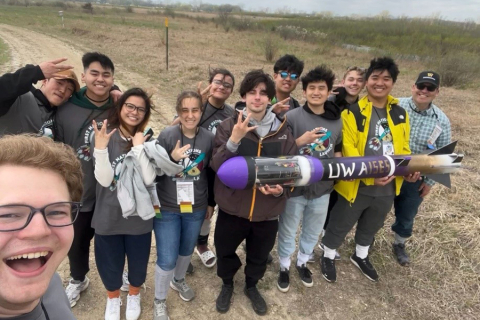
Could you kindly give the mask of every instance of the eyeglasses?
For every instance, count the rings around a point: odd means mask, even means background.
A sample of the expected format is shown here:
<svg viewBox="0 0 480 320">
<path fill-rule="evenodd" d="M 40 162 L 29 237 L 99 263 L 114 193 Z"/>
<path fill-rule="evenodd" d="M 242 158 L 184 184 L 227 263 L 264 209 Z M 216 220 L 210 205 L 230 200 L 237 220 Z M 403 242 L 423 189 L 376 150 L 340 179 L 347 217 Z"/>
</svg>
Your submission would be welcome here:
<svg viewBox="0 0 480 320">
<path fill-rule="evenodd" d="M 234 86 L 230 83 L 221 81 L 222 80 L 214 80 L 211 82 L 219 86 L 224 85 L 222 86 L 226 89 L 232 89 L 233 87 Z"/>
<path fill-rule="evenodd" d="M 419 83 L 421 84 L 416 84 L 416 87 L 420 90 L 424 90 L 425 88 L 430 92 L 434 92 L 437 88 L 435 86 L 427 85 L 423 83 Z"/>
<path fill-rule="evenodd" d="M 294 73 L 290 73 L 286 71 L 281 71 L 277 73 L 280 74 L 280 75 L 282 79 L 286 79 L 289 75 L 291 80 L 295 80 L 298 79 L 298 74 Z"/>
<path fill-rule="evenodd" d="M 37 208 L 27 205 L 4 205 L 0 206 L 0 232 L 21 230 L 28 226 L 36 213 L 40 212 L 43 216 L 48 226 L 53 227 L 62 227 L 72 225 L 76 219 L 81 207 L 81 202 L 58 202 L 56 203 L 52 203 L 47 205 L 42 208 Z"/>
<path fill-rule="evenodd" d="M 136 109 L 138 112 L 138 114 L 143 115 L 146 113 L 146 109 L 142 107 L 138 107 L 133 104 L 129 103 L 124 103 L 126 109 L 130 112 L 134 112 Z"/>
</svg>

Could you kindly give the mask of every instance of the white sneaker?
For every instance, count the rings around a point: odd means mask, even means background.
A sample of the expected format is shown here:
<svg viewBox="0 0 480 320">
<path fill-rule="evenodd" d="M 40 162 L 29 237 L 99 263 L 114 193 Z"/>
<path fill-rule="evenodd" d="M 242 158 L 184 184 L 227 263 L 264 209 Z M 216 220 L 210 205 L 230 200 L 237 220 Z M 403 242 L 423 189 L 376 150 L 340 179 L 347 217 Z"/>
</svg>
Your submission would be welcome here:
<svg viewBox="0 0 480 320">
<path fill-rule="evenodd" d="M 169 318 L 167 309 L 166 300 L 161 300 L 155 299 L 154 302 L 153 312 L 154 314 L 154 320 L 168 320 L 171 318 Z"/>
<path fill-rule="evenodd" d="M 139 317 L 141 313 L 141 298 L 140 293 L 137 295 L 127 295 L 126 317 L 127 320 L 137 320 Z"/>
<path fill-rule="evenodd" d="M 80 293 L 87 289 L 88 286 L 90 281 L 88 277 L 85 277 L 85 279 L 83 282 L 76 280 L 70 279 L 69 284 L 66 288 L 65 290 L 71 307 L 74 307 L 79 299 L 80 299 Z"/>
<path fill-rule="evenodd" d="M 112 298 L 114 299 L 107 298 L 107 302 L 105 312 L 105 320 L 120 320 L 120 308 L 122 304 L 121 299 L 119 298 Z"/>
<path fill-rule="evenodd" d="M 128 292 L 129 290 L 129 284 L 130 284 L 128 280 L 128 272 L 126 271 L 124 271 L 122 275 L 122 285 L 120 289 L 120 290 L 124 292 Z"/>
</svg>

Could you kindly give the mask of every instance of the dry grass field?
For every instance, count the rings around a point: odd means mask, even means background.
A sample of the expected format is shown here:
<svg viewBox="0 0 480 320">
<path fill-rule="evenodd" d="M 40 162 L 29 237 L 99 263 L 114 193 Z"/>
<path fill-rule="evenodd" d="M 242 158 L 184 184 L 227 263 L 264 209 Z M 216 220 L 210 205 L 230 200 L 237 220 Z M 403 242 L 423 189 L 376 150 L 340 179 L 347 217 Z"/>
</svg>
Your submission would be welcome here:
<svg viewBox="0 0 480 320">
<path fill-rule="evenodd" d="M 355 247 L 351 234 L 340 250 L 343 260 L 337 263 L 338 283 L 330 284 L 322 279 L 318 263 L 311 267 L 315 284 L 313 288 L 305 288 L 293 269 L 291 275 L 292 286 L 287 294 L 279 292 L 276 287 L 278 260 L 274 251 L 274 259 L 260 285 L 270 307 L 267 319 L 480 319 L 480 200 L 477 194 L 480 190 L 480 88 L 461 90 L 453 88 L 442 88 L 436 102 L 450 117 L 454 139 L 459 141 L 457 151 L 465 154 L 464 169 L 452 177 L 452 190 L 437 185 L 424 203 L 416 220 L 414 234 L 407 246 L 413 261 L 409 268 L 397 265 L 391 251 L 392 233 L 389 228 L 393 220 L 390 213 L 383 229 L 377 236 L 371 257 L 382 279 L 376 284 L 369 282 L 347 259 Z M 254 68 L 262 68 L 273 73 L 273 66 L 264 59 L 263 45 L 266 35 L 258 32 L 228 32 L 213 23 L 200 23 L 192 19 L 178 18 L 170 19 L 170 64 L 167 72 L 165 65 L 165 43 L 164 16 L 141 13 L 127 13 L 122 9 L 99 9 L 93 16 L 71 8 L 65 11 L 65 29 L 61 24 L 57 8 L 0 6 L 0 37 L 9 49 L 9 58 L 0 65 L 0 73 L 12 71 L 26 63 L 36 63 L 57 57 L 66 56 L 80 74 L 80 56 L 87 51 L 100 51 L 110 56 L 116 65 L 116 81 L 124 88 L 140 86 L 152 93 L 158 112 L 154 116 L 152 126 L 157 133 L 172 120 L 176 95 L 185 89 L 195 89 L 198 81 L 207 82 L 209 67 L 224 66 L 231 70 L 239 83 L 246 72 Z M 198 295 L 191 303 L 184 302 L 172 291 L 169 296 L 168 303 L 171 319 L 245 319 L 256 318 L 241 290 L 244 277 L 242 271 L 237 274 L 234 302 L 228 314 L 222 316 L 216 312 L 214 302 L 221 284 L 213 269 L 205 269 L 196 255 L 192 259 L 197 271 L 186 279 Z M 277 55 L 292 53 L 305 60 L 306 70 L 325 62 L 340 78 L 347 66 L 356 65 L 367 66 L 372 54 L 355 52 L 340 48 L 296 41 L 286 41 L 274 36 L 279 49 Z M 93 283 L 73 310 L 78 319 L 102 319 L 105 305 L 105 292 L 95 267 L 92 254 L 90 277 Z M 397 97 L 408 96 L 413 82 L 424 66 L 417 62 L 397 60 L 401 73 L 393 93 Z M 153 246 L 147 281 L 147 290 L 143 294 L 143 311 L 141 319 L 152 319 L 153 283 L 155 250 Z M 68 262 L 64 262 L 58 270 L 66 283 L 68 279 Z M 233 103 L 238 100 L 238 85 L 229 101 Z M 298 87 L 293 96 L 302 99 L 302 92 Z"/>
</svg>

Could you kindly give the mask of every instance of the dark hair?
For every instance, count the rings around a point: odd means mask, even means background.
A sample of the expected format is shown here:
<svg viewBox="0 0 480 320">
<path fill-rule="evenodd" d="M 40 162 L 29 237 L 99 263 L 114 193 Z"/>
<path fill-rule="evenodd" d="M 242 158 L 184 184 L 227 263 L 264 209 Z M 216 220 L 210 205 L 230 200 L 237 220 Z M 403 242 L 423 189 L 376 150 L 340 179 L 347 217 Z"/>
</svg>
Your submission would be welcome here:
<svg viewBox="0 0 480 320">
<path fill-rule="evenodd" d="M 296 56 L 288 54 L 286 54 L 280 58 L 275 62 L 274 69 L 274 73 L 278 73 L 280 70 L 284 70 L 291 73 L 293 72 L 298 74 L 299 77 L 302 73 L 304 68 L 304 62 L 299 60 Z"/>
<path fill-rule="evenodd" d="M 220 74 L 224 76 L 224 78 L 227 76 L 231 77 L 231 78 L 233 82 L 232 91 L 235 84 L 235 79 L 233 75 L 229 70 L 222 68 L 214 68 L 216 69 L 212 69 L 209 74 L 209 83 L 213 83 L 212 82 L 214 78 L 217 74 Z"/>
<path fill-rule="evenodd" d="M 143 89 L 139 88 L 131 88 L 124 93 L 117 101 L 114 106 L 111 110 L 108 119 L 108 123 L 109 127 L 114 128 L 120 127 L 123 123 L 120 114 L 123 107 L 125 103 L 129 97 L 134 96 L 142 98 L 145 102 L 146 112 L 144 118 L 140 124 L 135 128 L 135 132 L 129 132 L 132 136 L 140 131 L 144 131 L 147 124 L 149 120 L 151 115 L 151 111 L 154 107 L 150 97 Z"/>
<path fill-rule="evenodd" d="M 99 62 L 101 66 L 105 69 L 110 69 L 113 75 L 114 71 L 114 65 L 110 58 L 107 56 L 101 53 L 97 52 L 89 52 L 84 54 L 82 58 L 82 62 L 84 70 L 88 69 L 89 66 L 94 62 Z"/>
<path fill-rule="evenodd" d="M 203 112 L 204 106 L 203 102 L 202 104 L 202 99 L 200 95 L 196 92 L 192 91 L 183 91 L 178 95 L 176 105 L 176 109 L 177 115 L 180 115 L 183 101 L 184 100 L 188 98 L 193 98 L 198 100 L 199 102 L 199 106 L 201 111 Z"/>
<path fill-rule="evenodd" d="M 245 95 L 256 87 L 261 83 L 265 83 L 267 95 L 270 100 L 275 97 L 275 84 L 273 81 L 271 76 L 260 69 L 256 69 L 258 70 L 253 70 L 247 73 L 244 78 L 240 86 L 239 92 L 241 97 L 245 97 Z"/>
<path fill-rule="evenodd" d="M 335 79 L 335 75 L 332 71 L 332 70 L 328 68 L 324 65 L 321 65 L 309 71 L 306 75 L 301 78 L 303 88 L 304 92 L 306 90 L 309 83 L 316 82 L 324 81 L 327 85 L 328 89 L 328 91 L 332 91 L 333 85 Z"/>
<path fill-rule="evenodd" d="M 370 65 L 366 72 L 366 79 L 368 79 L 374 71 L 378 71 L 382 72 L 386 70 L 387 71 L 388 71 L 394 83 L 396 82 L 399 73 L 400 73 L 397 65 L 392 58 L 388 57 L 382 57 L 378 58 L 375 58 L 370 61 Z"/>
</svg>

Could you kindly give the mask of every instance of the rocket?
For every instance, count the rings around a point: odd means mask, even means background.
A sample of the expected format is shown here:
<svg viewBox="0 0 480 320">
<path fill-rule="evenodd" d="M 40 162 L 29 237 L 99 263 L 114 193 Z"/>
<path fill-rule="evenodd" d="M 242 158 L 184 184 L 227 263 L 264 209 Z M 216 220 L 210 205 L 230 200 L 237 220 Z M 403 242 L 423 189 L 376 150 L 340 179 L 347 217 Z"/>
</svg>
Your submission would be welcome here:
<svg viewBox="0 0 480 320">
<path fill-rule="evenodd" d="M 217 171 L 217 176 L 226 186 L 235 189 L 246 189 L 264 185 L 305 186 L 319 181 L 346 180 L 368 178 L 377 178 L 389 176 L 404 176 L 418 171 L 423 175 L 448 187 L 451 186 L 449 174 L 460 169 L 464 154 L 457 154 L 453 153 L 457 142 L 455 141 L 439 149 L 422 154 L 406 155 L 324 158 L 320 159 L 309 156 L 294 156 L 274 158 L 258 157 L 247 157 L 239 156 L 231 158 L 224 162 Z"/>
</svg>

